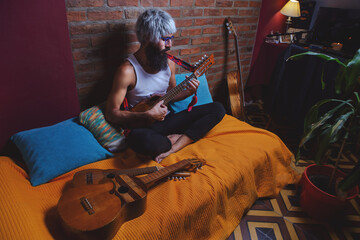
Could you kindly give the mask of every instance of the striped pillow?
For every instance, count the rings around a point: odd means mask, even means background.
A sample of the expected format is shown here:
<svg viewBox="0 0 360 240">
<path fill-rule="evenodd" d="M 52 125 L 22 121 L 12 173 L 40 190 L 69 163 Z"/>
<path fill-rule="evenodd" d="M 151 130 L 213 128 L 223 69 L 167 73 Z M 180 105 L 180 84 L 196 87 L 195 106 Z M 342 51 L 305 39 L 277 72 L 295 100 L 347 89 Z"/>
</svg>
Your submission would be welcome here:
<svg viewBox="0 0 360 240">
<path fill-rule="evenodd" d="M 80 113 L 79 117 L 80 123 L 84 125 L 94 136 L 101 145 L 105 148 L 112 152 L 122 151 L 126 146 L 125 142 L 124 129 L 116 127 L 108 123 L 105 119 L 103 112 L 104 108 L 104 103 L 96 106 L 89 108 Z"/>
</svg>

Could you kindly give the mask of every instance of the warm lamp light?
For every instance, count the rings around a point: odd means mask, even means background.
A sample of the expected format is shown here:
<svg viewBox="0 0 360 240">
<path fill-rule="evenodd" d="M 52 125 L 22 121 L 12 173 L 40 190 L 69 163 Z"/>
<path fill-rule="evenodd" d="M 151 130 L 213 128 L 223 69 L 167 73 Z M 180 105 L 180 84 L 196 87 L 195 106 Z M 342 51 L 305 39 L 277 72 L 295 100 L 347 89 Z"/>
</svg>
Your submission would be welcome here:
<svg viewBox="0 0 360 240">
<path fill-rule="evenodd" d="M 280 11 L 283 15 L 288 16 L 288 18 L 286 22 L 287 26 L 287 30 L 290 23 L 291 25 L 291 17 L 299 17 L 301 16 L 300 11 L 300 5 L 298 0 L 289 0 L 286 4 Z"/>
</svg>

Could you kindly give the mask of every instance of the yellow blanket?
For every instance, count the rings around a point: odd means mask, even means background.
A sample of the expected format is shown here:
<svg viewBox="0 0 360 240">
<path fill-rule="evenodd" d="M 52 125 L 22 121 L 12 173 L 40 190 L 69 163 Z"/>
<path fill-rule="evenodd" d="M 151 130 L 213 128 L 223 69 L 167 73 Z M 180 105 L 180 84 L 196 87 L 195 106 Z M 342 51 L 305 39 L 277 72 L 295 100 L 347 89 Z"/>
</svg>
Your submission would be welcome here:
<svg viewBox="0 0 360 240">
<path fill-rule="evenodd" d="M 161 164 L 169 165 L 186 158 L 198 158 L 205 159 L 207 163 L 203 168 L 182 181 L 168 181 L 160 184 L 149 190 L 147 197 L 147 207 L 145 213 L 139 217 L 123 224 L 114 239 L 226 239 L 239 223 L 242 217 L 258 197 L 275 197 L 281 188 L 288 184 L 296 183 L 299 177 L 289 166 L 292 154 L 277 136 L 267 131 L 253 127 L 230 116 L 226 115 L 223 120 L 202 139 L 165 159 Z M 153 161 L 145 162 L 137 158 L 135 153 L 128 149 L 115 157 L 78 168 L 38 187 L 32 187 L 29 181 L 29 177 L 23 169 L 14 164 L 12 160 L 6 157 L 0 157 L 0 239 L 67 239 L 56 213 L 56 206 L 65 185 L 77 171 L 90 168 L 108 169 L 153 166 L 157 164 Z"/>
</svg>

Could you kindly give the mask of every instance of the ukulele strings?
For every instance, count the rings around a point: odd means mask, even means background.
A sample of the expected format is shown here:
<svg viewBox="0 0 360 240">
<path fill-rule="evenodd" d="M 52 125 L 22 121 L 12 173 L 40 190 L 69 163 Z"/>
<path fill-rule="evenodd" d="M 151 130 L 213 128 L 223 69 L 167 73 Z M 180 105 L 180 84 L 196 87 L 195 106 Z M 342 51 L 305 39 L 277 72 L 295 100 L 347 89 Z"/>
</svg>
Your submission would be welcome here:
<svg viewBox="0 0 360 240">
<path fill-rule="evenodd" d="M 164 104 L 166 104 L 170 102 L 174 97 L 182 91 L 186 89 L 185 87 L 188 82 L 194 78 L 197 78 L 197 76 L 201 76 L 204 71 L 208 68 L 208 64 L 207 63 L 211 60 L 208 58 L 203 61 L 203 62 L 195 71 L 192 75 L 188 76 L 185 80 L 172 89 L 166 94 L 159 99 L 161 100 L 159 101 L 164 100 Z"/>
</svg>

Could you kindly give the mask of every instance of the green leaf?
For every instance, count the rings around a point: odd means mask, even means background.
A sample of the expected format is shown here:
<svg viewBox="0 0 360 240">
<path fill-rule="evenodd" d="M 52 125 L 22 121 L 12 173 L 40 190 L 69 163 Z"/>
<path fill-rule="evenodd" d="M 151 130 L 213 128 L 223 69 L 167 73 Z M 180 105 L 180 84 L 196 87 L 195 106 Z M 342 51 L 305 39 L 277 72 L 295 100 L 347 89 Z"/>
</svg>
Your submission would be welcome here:
<svg viewBox="0 0 360 240">
<path fill-rule="evenodd" d="M 336 58 L 334 58 L 325 54 L 313 52 L 312 51 L 308 51 L 303 53 L 297 54 L 294 55 L 289 57 L 286 61 L 291 60 L 297 60 L 305 56 L 315 56 L 323 59 L 327 61 L 334 61 L 343 66 L 346 67 L 346 65 L 338 59 Z"/>
<path fill-rule="evenodd" d="M 346 123 L 350 116 L 355 112 L 351 111 L 350 111 L 345 114 L 342 115 L 336 120 L 334 125 L 332 125 L 330 133 L 330 140 L 329 138 L 330 143 L 334 143 L 339 139 L 339 135 L 343 129 L 345 132 L 345 129 L 343 128 L 345 123 Z"/>
<path fill-rule="evenodd" d="M 360 178 L 360 163 L 358 163 L 353 169 L 351 173 L 349 174 L 339 183 L 338 188 L 344 192 L 348 191 L 349 190 L 353 187 L 359 182 Z"/>
<path fill-rule="evenodd" d="M 330 126 L 326 125 L 325 125 L 327 121 L 331 119 L 339 109 L 342 109 L 344 105 L 348 105 L 351 107 L 353 107 L 350 103 L 351 100 L 343 101 L 345 100 L 333 99 L 325 99 L 320 101 L 312 107 L 306 116 L 305 120 L 304 129 L 304 136 L 301 140 L 299 144 L 299 148 L 300 148 L 304 147 L 307 142 L 312 139 L 318 134 L 319 130 L 322 132 Z M 340 103 L 335 107 L 331 109 L 318 119 L 318 114 L 319 108 L 326 104 L 331 102 L 335 102 Z"/>
<path fill-rule="evenodd" d="M 358 93 L 356 92 L 354 92 L 354 94 L 357 100 L 357 105 L 359 105 L 360 103 L 360 98 Z"/>
<path fill-rule="evenodd" d="M 322 67 L 321 80 L 321 87 L 323 91 L 325 88 L 325 83 L 323 78 L 324 78 L 325 65 L 324 63 Z"/>
<path fill-rule="evenodd" d="M 347 93 L 353 90 L 353 88 L 357 83 L 358 80 L 360 80 L 360 49 L 359 49 L 351 61 L 347 63 L 346 68 L 347 69 L 345 79 L 346 77 L 345 88 L 345 92 Z"/>
<path fill-rule="evenodd" d="M 318 111 L 320 107 L 329 102 L 331 102 L 335 100 L 333 99 L 324 99 L 322 100 L 321 100 L 311 107 L 311 108 L 306 115 L 304 121 L 304 130 L 306 133 L 307 129 L 310 129 L 310 125 L 318 121 Z"/>
<path fill-rule="evenodd" d="M 343 89 L 347 88 L 345 86 L 346 80 L 347 68 L 342 66 L 341 66 L 338 71 L 335 80 L 335 90 L 337 94 L 340 94 L 346 90 Z"/>
<path fill-rule="evenodd" d="M 326 152 L 330 143 L 331 129 L 332 128 L 328 127 L 322 133 L 320 137 L 319 144 L 318 144 L 316 153 L 314 159 L 315 163 L 320 164 L 322 159 Z"/>
</svg>

